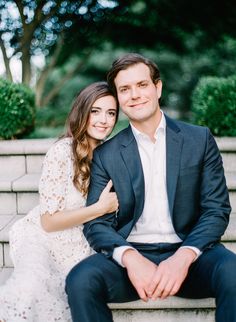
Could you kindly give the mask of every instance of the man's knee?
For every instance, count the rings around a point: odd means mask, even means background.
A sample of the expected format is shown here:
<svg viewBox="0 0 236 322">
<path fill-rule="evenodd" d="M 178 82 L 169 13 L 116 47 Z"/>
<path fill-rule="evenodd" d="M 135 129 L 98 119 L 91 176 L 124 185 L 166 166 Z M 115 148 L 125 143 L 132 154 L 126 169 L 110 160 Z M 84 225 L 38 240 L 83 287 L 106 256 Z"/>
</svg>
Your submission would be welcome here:
<svg viewBox="0 0 236 322">
<path fill-rule="evenodd" d="M 221 292 L 225 293 L 225 295 L 232 296 L 236 297 L 236 281 L 235 277 L 236 265 L 236 254 L 230 253 L 226 250 L 225 256 L 224 257 L 222 256 L 221 260 L 217 267 L 215 271 L 215 279 L 213 280 L 217 281 L 218 290 Z"/>
<path fill-rule="evenodd" d="M 97 266 L 90 260 L 84 260 L 73 268 L 68 275 L 66 279 L 66 292 L 69 296 L 73 296 L 80 297 L 80 293 L 84 298 L 93 294 L 97 295 L 104 290 L 105 283 L 104 282 L 104 275 L 101 269 Z"/>
</svg>

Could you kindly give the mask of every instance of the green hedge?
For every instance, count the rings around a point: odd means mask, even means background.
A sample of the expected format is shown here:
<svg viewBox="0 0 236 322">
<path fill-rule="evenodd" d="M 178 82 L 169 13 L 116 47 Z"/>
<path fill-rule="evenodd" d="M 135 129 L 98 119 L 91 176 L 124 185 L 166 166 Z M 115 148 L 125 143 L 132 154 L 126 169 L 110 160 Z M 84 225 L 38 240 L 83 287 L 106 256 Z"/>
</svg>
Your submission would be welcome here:
<svg viewBox="0 0 236 322">
<path fill-rule="evenodd" d="M 227 78 L 211 77 L 205 77 L 201 78 L 194 91 L 192 97 L 192 106 L 193 122 L 196 124 L 203 125 L 209 127 L 212 132 L 214 136 L 236 136 L 236 75 Z"/>
<path fill-rule="evenodd" d="M 12 83 L 4 79 L 0 79 L 0 139 L 12 139 L 20 137 L 25 134 L 30 132 L 34 129 L 35 115 L 36 110 L 35 107 L 35 98 L 34 94 L 31 89 L 21 84 Z"/>
</svg>

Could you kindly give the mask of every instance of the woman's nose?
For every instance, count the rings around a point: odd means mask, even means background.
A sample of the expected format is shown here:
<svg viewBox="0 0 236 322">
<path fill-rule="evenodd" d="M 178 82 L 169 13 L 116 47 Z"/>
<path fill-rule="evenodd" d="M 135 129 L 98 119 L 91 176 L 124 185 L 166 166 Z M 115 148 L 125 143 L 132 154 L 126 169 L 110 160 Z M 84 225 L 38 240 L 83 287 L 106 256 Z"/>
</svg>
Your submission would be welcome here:
<svg viewBox="0 0 236 322">
<path fill-rule="evenodd" d="M 106 123 L 107 121 L 107 117 L 106 113 L 101 113 L 99 120 L 101 123 Z"/>
</svg>

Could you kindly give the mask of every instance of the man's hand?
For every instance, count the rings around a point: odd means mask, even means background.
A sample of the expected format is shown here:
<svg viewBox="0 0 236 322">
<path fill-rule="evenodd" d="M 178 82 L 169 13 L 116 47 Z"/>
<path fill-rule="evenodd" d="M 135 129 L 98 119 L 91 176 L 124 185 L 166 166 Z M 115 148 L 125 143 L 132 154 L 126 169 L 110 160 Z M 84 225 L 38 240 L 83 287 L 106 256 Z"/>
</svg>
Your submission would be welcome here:
<svg viewBox="0 0 236 322">
<path fill-rule="evenodd" d="M 146 291 L 153 300 L 159 298 L 163 299 L 169 296 L 172 296 L 176 294 L 180 288 L 188 273 L 189 268 L 192 263 L 195 259 L 197 255 L 194 251 L 188 248 L 181 248 L 176 251 L 176 253 L 167 259 L 163 261 L 159 264 L 157 269 L 154 274 Z"/>
<path fill-rule="evenodd" d="M 155 275 L 157 269 L 157 265 L 156 265 L 149 260 L 143 256 L 137 251 L 133 249 L 129 249 L 124 252 L 122 259 L 123 265 L 126 267 L 129 278 L 131 282 L 135 288 L 141 299 L 146 302 L 148 300 L 149 294 L 147 293 L 147 289 Z"/>
</svg>

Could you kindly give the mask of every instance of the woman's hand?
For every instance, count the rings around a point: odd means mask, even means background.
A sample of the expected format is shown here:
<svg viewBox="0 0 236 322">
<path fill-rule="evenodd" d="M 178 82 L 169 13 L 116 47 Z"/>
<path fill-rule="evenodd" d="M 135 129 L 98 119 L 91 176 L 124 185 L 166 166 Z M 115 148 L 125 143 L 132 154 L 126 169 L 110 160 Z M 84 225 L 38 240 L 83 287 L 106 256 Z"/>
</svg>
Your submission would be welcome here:
<svg viewBox="0 0 236 322">
<path fill-rule="evenodd" d="M 110 213 L 116 211 L 118 208 L 119 207 L 118 200 L 117 196 L 115 192 L 110 192 L 110 190 L 113 184 L 111 180 L 110 180 L 102 192 L 100 196 L 98 201 L 99 207 L 101 210 L 103 214 Z"/>
</svg>

